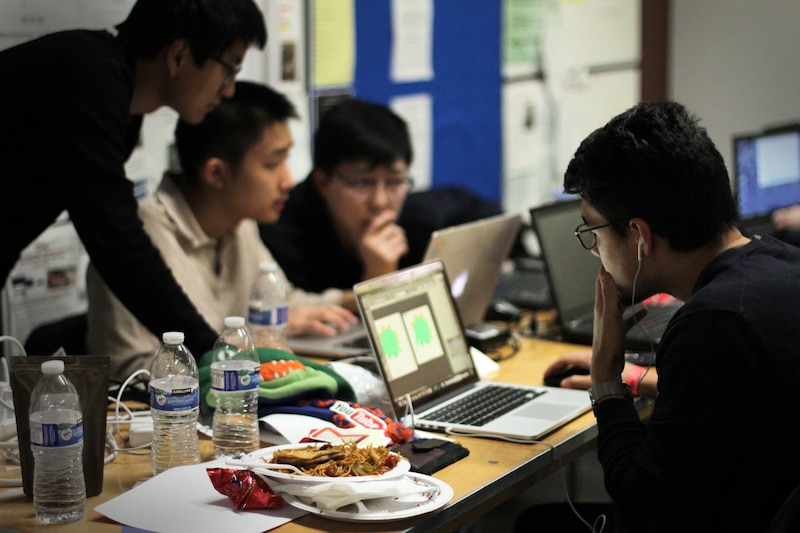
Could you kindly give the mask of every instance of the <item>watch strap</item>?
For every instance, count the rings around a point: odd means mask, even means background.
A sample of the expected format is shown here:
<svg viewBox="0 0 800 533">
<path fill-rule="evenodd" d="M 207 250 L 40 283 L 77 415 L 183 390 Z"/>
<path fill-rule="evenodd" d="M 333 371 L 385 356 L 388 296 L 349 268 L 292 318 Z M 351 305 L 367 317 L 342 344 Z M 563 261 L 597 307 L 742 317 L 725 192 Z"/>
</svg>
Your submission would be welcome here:
<svg viewBox="0 0 800 533">
<path fill-rule="evenodd" d="M 600 383 L 594 386 L 588 391 L 592 407 L 594 407 L 603 400 L 614 397 L 625 398 L 633 401 L 633 394 L 630 386 L 620 380 L 616 382 L 608 382 Z"/>
</svg>

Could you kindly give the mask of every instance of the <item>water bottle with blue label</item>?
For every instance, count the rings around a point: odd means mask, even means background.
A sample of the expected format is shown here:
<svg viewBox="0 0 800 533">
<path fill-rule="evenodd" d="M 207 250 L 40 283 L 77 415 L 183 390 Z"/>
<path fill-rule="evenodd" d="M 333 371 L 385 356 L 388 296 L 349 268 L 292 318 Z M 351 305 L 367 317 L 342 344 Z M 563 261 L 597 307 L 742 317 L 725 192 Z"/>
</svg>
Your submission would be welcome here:
<svg viewBox="0 0 800 533">
<path fill-rule="evenodd" d="M 82 457 L 83 445 L 83 418 L 78 394 L 74 386 L 64 374 L 64 362 L 60 360 L 49 360 L 41 365 L 43 375 L 32 391 L 29 415 L 31 445 L 34 460 L 33 501 L 37 518 L 48 523 L 62 523 L 82 519 L 85 509 L 86 491 Z"/>
<path fill-rule="evenodd" d="M 193 356 L 184 344 L 184 334 L 180 332 L 167 332 L 162 335 L 163 344 L 157 353 L 151 365 L 149 386 L 150 392 L 150 407 L 153 420 L 152 462 L 154 475 L 176 466 L 200 463 L 200 456 L 197 423 L 199 408 L 199 389 L 198 368 Z"/>
<path fill-rule="evenodd" d="M 260 362 L 253 339 L 245 326 L 244 317 L 230 316 L 225 318 L 223 330 L 215 343 L 212 351 L 211 382 L 215 406 L 212 428 L 213 432 L 212 437 L 215 455 L 219 458 L 238 458 L 259 448 L 259 427 L 257 411 L 258 403 L 258 390 L 260 382 Z"/>
<path fill-rule="evenodd" d="M 275 262 L 265 262 L 260 264 L 260 273 L 251 291 L 248 315 L 248 324 L 256 345 L 287 350 L 286 340 L 288 320 L 287 288 Z"/>
</svg>

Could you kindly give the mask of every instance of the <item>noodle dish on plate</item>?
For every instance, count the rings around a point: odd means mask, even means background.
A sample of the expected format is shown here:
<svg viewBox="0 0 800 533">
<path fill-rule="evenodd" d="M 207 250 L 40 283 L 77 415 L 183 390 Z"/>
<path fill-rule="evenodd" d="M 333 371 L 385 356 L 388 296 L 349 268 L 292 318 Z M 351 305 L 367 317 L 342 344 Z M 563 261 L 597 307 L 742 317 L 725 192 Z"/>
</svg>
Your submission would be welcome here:
<svg viewBox="0 0 800 533">
<path fill-rule="evenodd" d="M 288 482 L 323 483 L 334 481 L 344 481 L 359 482 L 385 480 L 400 477 L 409 472 L 410 464 L 407 459 L 383 446 L 360 446 L 353 441 L 340 444 L 326 443 L 308 443 L 274 446 L 250 453 L 241 459 L 251 465 L 264 464 L 283 464 L 293 466 L 300 471 L 275 469 L 270 467 L 259 468 L 253 465 L 252 470 L 263 476 Z"/>
</svg>

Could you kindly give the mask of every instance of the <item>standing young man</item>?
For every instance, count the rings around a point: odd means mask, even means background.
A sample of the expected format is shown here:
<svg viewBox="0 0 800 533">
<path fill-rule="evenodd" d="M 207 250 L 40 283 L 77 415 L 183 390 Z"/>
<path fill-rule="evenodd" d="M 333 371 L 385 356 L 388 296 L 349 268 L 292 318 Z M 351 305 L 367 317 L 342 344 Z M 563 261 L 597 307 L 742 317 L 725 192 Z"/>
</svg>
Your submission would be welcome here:
<svg viewBox="0 0 800 533">
<path fill-rule="evenodd" d="M 263 17 L 253 0 L 138 0 L 115 36 L 108 32 L 76 30 L 51 34 L 0 52 L 0 180 L 0 194 L 7 202 L 0 215 L 0 279 L 4 283 L 22 251 L 66 209 L 96 269 L 127 308 L 155 335 L 174 328 L 185 332 L 188 346 L 199 356 L 212 345 L 217 332 L 204 321 L 176 282 L 142 227 L 131 182 L 125 177 L 124 164 L 138 141 L 143 115 L 167 105 L 188 122 L 197 123 L 224 98 L 233 95 L 233 83 L 249 46 L 264 47 L 267 38 Z"/>
<path fill-rule="evenodd" d="M 564 189 L 581 197 L 583 223 L 575 230 L 581 244 L 601 259 L 602 265 L 597 281 L 590 392 L 598 425 L 598 455 L 604 470 L 606 488 L 620 510 L 629 531 L 765 531 L 784 499 L 800 481 L 800 456 L 796 451 L 800 427 L 794 420 L 800 409 L 800 305 L 800 250 L 768 236 L 746 239 L 737 228 L 737 214 L 724 161 L 696 117 L 676 103 L 640 104 L 618 116 L 584 140 L 565 172 Z M 685 302 L 668 326 L 657 352 L 658 394 L 651 420 L 641 423 L 621 377 L 624 361 L 624 335 L 635 319 L 623 319 L 622 309 L 656 293 L 668 293 Z"/>
</svg>

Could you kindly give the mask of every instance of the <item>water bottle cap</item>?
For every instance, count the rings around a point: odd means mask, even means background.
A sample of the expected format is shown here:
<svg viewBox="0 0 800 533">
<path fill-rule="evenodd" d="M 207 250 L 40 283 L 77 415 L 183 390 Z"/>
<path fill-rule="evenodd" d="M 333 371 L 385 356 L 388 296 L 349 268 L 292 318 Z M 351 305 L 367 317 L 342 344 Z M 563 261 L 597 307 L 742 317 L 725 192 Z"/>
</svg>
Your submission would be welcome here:
<svg viewBox="0 0 800 533">
<path fill-rule="evenodd" d="M 50 375 L 61 374 L 64 370 L 64 361 L 60 360 L 49 360 L 41 364 L 41 370 L 43 374 Z"/>
<path fill-rule="evenodd" d="M 224 318 L 224 326 L 227 328 L 240 328 L 245 325 L 245 321 L 244 317 L 238 316 L 229 316 Z"/>
<path fill-rule="evenodd" d="M 162 336 L 162 341 L 167 344 L 181 344 L 185 341 L 184 332 L 165 332 Z"/>
</svg>

